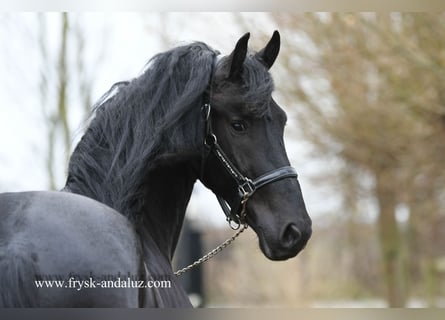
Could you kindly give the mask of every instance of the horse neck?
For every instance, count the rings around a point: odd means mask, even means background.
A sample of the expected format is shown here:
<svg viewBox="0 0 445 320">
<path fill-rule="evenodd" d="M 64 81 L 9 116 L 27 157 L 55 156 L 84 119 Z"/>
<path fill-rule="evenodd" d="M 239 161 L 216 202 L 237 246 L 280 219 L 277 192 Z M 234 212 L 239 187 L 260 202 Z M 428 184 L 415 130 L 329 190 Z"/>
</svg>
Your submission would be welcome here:
<svg viewBox="0 0 445 320">
<path fill-rule="evenodd" d="M 146 240 L 144 237 L 149 237 L 154 241 L 161 252 L 171 262 L 178 240 L 185 214 L 187 205 L 190 199 L 194 184 L 196 180 L 196 175 L 191 166 L 186 163 L 181 163 L 172 166 L 170 165 L 162 166 L 150 173 L 147 179 L 147 184 L 143 187 L 144 197 L 144 202 L 142 220 L 142 224 L 139 228 L 142 242 Z"/>
</svg>

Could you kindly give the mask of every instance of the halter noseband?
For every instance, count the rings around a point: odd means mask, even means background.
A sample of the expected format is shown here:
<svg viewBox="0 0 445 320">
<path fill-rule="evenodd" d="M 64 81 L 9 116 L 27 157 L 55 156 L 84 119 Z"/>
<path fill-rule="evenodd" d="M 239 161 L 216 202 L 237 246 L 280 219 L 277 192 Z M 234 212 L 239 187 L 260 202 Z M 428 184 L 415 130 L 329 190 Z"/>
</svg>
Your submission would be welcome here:
<svg viewBox="0 0 445 320">
<path fill-rule="evenodd" d="M 238 188 L 238 200 L 236 205 L 232 207 L 220 196 L 216 195 L 218 201 L 226 216 L 228 222 L 233 229 L 237 229 L 242 225 L 246 225 L 246 208 L 247 202 L 256 191 L 268 184 L 288 178 L 297 178 L 297 172 L 292 166 L 284 166 L 270 171 L 254 179 L 251 179 L 241 173 L 229 159 L 220 146 L 216 136 L 212 129 L 211 108 L 210 100 L 211 98 L 211 87 L 212 79 L 210 83 L 204 98 L 204 103 L 202 107 L 202 113 L 205 123 L 204 146 L 207 151 L 203 157 L 201 177 L 203 177 L 204 166 L 210 153 L 213 153 L 236 183 Z M 232 222 L 236 223 L 233 226 Z"/>
</svg>

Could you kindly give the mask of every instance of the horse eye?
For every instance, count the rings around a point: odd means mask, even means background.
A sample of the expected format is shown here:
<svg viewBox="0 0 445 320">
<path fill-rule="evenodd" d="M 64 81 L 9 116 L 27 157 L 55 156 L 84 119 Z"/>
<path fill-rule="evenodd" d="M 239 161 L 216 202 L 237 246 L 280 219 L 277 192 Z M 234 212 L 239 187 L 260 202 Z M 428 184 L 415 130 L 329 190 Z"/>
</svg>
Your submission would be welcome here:
<svg viewBox="0 0 445 320">
<path fill-rule="evenodd" d="M 231 123 L 232 128 L 236 131 L 238 132 L 242 132 L 246 130 L 247 128 L 247 126 L 245 122 L 243 121 L 235 121 Z"/>
</svg>

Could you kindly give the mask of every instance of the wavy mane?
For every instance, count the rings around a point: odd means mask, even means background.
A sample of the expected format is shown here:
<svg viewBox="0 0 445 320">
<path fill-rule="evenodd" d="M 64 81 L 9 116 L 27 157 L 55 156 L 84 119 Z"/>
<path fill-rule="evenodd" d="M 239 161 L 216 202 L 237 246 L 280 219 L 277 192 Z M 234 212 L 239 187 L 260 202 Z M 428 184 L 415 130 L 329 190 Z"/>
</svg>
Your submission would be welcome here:
<svg viewBox="0 0 445 320">
<path fill-rule="evenodd" d="M 149 172 L 156 165 L 158 158 L 170 154 L 178 153 L 181 146 L 189 147 L 195 143 L 202 132 L 198 131 L 197 124 L 186 123 L 193 120 L 189 115 L 193 108 L 200 106 L 203 95 L 210 81 L 214 59 L 217 53 L 204 43 L 197 42 L 189 45 L 181 46 L 155 56 L 151 59 L 142 75 L 130 81 L 115 84 L 96 105 L 93 120 L 71 156 L 68 171 L 67 188 L 70 192 L 86 194 L 126 215 L 142 206 L 143 199 L 140 188 L 144 181 L 143 172 Z M 196 132 L 190 132 L 194 127 Z"/>
</svg>

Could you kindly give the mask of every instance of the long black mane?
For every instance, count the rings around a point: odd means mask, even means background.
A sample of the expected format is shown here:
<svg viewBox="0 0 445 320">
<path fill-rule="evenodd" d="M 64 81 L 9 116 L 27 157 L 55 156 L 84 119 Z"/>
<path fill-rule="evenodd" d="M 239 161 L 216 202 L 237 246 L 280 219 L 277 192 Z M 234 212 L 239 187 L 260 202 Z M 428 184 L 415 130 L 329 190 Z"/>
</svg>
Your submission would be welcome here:
<svg viewBox="0 0 445 320">
<path fill-rule="evenodd" d="M 144 72 L 132 81 L 115 84 L 97 105 L 92 122 L 71 156 L 68 171 L 67 188 L 70 192 L 85 194 L 115 209 L 131 219 L 131 212 L 138 212 L 143 205 L 141 187 L 144 182 L 144 172 L 149 172 L 158 162 L 160 156 L 168 155 L 173 156 L 179 153 L 178 147 L 195 145 L 198 140 L 197 135 L 202 135 L 196 123 L 186 123 L 198 118 L 187 117 L 194 107 L 200 106 L 203 95 L 209 83 L 216 52 L 204 43 L 197 42 L 189 45 L 185 45 L 157 55 L 150 60 Z"/>
</svg>

